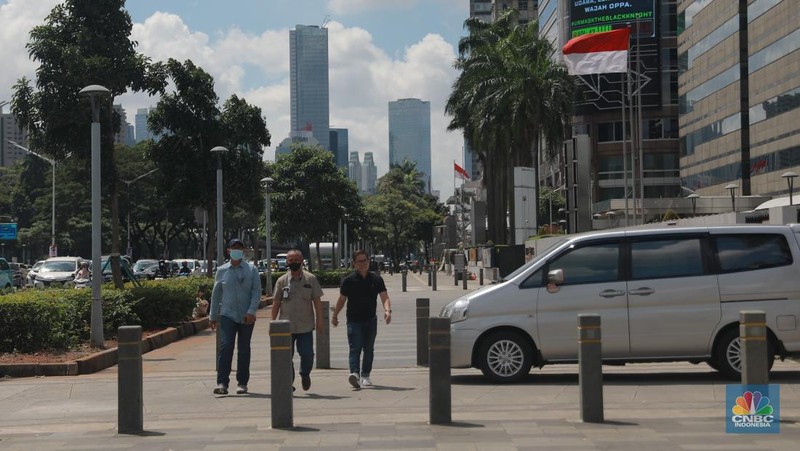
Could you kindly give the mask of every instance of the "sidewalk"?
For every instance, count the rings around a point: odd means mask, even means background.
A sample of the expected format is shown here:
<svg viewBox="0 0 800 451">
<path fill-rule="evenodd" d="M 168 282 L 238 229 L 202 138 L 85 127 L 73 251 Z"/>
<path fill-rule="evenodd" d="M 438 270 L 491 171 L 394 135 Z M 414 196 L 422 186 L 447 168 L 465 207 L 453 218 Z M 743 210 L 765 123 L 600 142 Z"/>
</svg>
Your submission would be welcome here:
<svg viewBox="0 0 800 451">
<path fill-rule="evenodd" d="M 428 371 L 410 364 L 390 368 L 385 362 L 406 362 L 415 349 L 391 350 L 392 340 L 408 349 L 408 336 L 413 336 L 414 298 L 431 296 L 431 314 L 438 312 L 438 306 L 462 293 L 452 286 L 434 294 L 409 276 L 410 292 L 400 292 L 400 276 L 386 276 L 398 321 L 379 331 L 372 388 L 355 391 L 346 382 L 343 327 L 331 329 L 331 363 L 336 369 L 312 371 L 312 389 L 305 393 L 298 387 L 293 404 L 295 428 L 275 431 L 270 426 L 268 327 L 269 308 L 259 311 L 254 341 L 250 395 L 217 396 L 210 393 L 215 384 L 213 334 L 207 330 L 144 355 L 144 435 L 117 435 L 117 368 L 113 367 L 94 374 L 68 377 L 0 379 L 0 450 L 57 449 L 145 449 L 208 450 L 306 448 L 367 449 L 646 449 L 797 449 L 800 432 L 800 366 L 794 362 L 777 362 L 772 382 L 781 384 L 781 434 L 725 434 L 725 381 L 706 366 L 681 363 L 604 367 L 605 424 L 586 424 L 579 422 L 577 374 L 576 365 L 561 365 L 532 370 L 528 379 L 520 384 L 498 386 L 485 381 L 477 370 L 452 370 L 452 426 L 428 425 Z M 334 291 L 327 289 L 324 300 L 335 300 Z M 381 354 L 397 354 L 381 363 Z"/>
</svg>

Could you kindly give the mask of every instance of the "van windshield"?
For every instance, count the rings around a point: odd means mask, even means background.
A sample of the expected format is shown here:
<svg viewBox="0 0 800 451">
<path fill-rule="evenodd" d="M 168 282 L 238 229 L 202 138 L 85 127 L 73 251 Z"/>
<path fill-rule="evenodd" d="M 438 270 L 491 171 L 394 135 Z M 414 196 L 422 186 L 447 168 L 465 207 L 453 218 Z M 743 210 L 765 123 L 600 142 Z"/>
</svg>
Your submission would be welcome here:
<svg viewBox="0 0 800 451">
<path fill-rule="evenodd" d="M 533 265 L 538 261 L 544 256 L 548 254 L 551 250 L 561 245 L 567 241 L 567 238 L 563 238 L 556 241 L 550 246 L 536 256 L 528 262 L 522 265 L 514 271 L 506 276 L 501 278 L 499 282 L 505 282 L 512 279 L 523 272 L 525 272 L 529 267 Z"/>
</svg>

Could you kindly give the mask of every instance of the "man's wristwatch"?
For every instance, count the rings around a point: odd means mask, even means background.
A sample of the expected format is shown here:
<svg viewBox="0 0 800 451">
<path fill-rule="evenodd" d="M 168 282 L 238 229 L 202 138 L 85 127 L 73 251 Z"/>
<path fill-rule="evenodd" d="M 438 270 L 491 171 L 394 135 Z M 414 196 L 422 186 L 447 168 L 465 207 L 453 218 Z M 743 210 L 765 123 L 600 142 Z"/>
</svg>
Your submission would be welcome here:
<svg viewBox="0 0 800 451">
<path fill-rule="evenodd" d="M 386 310 L 385 312 L 391 314 L 392 312 L 391 308 L 390 310 Z"/>
</svg>

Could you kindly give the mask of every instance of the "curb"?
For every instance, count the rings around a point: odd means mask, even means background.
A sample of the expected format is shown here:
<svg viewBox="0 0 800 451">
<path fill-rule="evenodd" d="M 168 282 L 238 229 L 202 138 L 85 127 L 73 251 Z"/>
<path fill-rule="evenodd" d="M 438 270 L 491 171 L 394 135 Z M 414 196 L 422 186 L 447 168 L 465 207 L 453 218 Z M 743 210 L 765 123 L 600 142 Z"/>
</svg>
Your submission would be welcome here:
<svg viewBox="0 0 800 451">
<path fill-rule="evenodd" d="M 74 361 L 55 363 L 42 363 L 0 364 L 0 377 L 70 376 L 94 373 L 118 364 L 118 348 L 111 348 Z M 209 322 L 207 317 L 184 323 L 175 327 L 170 327 L 165 330 L 142 339 L 141 344 L 143 354 L 165 346 L 171 343 L 195 334 L 209 327 Z"/>
</svg>

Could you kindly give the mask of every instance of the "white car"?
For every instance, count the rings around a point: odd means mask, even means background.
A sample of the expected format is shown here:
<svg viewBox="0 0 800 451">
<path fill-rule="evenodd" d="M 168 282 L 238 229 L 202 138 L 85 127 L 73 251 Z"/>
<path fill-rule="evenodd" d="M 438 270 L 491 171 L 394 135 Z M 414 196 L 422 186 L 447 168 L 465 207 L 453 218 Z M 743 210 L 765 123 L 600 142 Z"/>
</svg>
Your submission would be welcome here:
<svg viewBox="0 0 800 451">
<path fill-rule="evenodd" d="M 35 276 L 34 287 L 38 288 L 53 287 L 70 287 L 74 285 L 74 280 L 82 262 L 85 261 L 80 257 L 54 257 L 46 259 Z"/>
<path fill-rule="evenodd" d="M 34 283 L 36 275 L 41 267 L 44 263 L 44 260 L 40 260 L 34 263 L 34 264 L 28 271 L 25 278 L 25 287 L 34 287 Z"/>
</svg>

